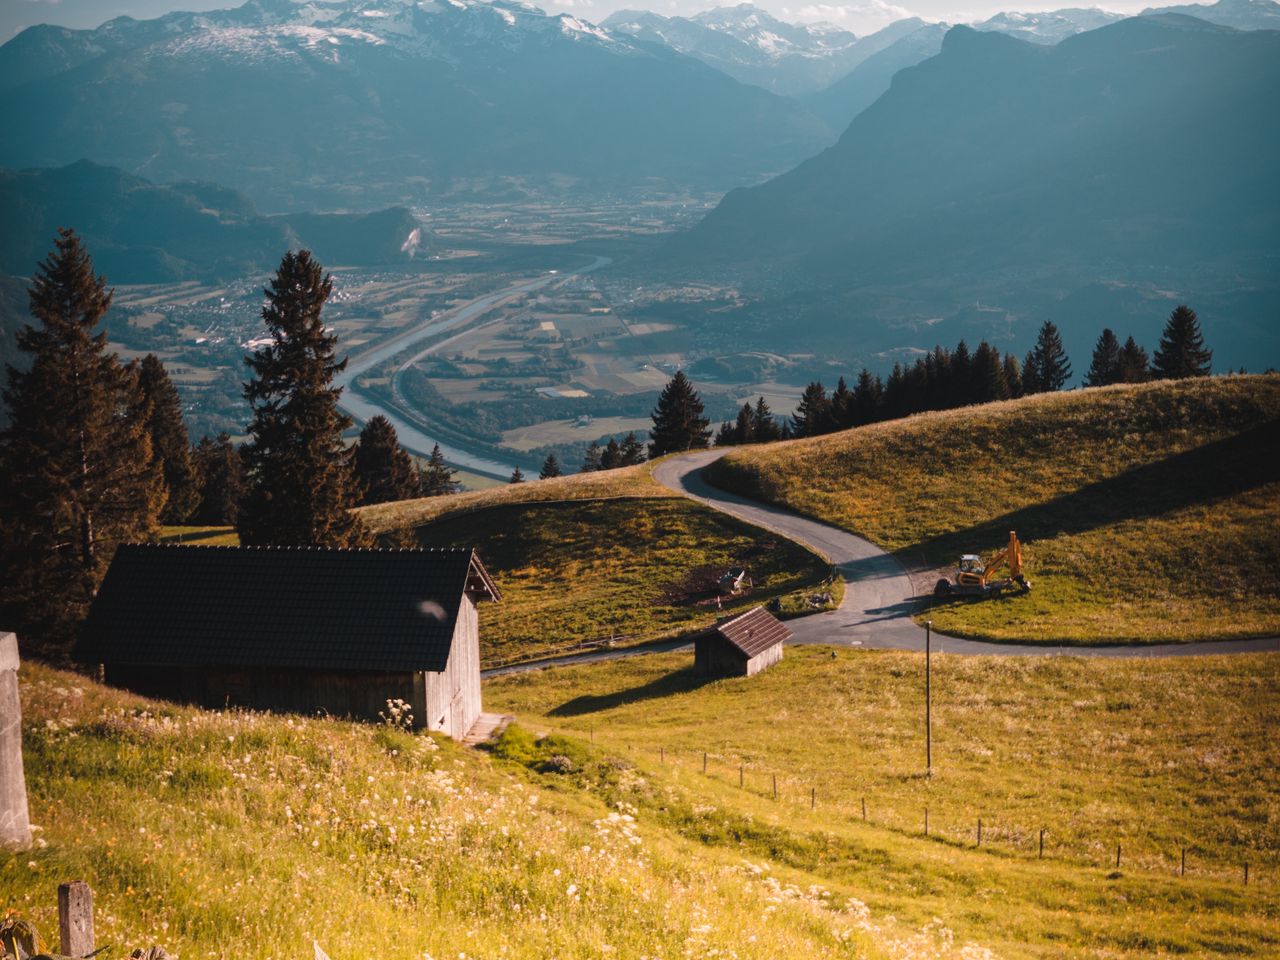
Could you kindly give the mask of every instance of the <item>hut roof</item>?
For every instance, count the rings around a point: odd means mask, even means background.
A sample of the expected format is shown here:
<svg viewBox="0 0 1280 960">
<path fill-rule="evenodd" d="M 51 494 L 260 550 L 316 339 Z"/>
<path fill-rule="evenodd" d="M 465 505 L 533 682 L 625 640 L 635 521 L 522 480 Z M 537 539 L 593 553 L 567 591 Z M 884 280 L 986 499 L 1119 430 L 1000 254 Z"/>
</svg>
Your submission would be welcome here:
<svg viewBox="0 0 1280 960">
<path fill-rule="evenodd" d="M 758 606 L 749 611 L 720 623 L 713 629 L 749 658 L 756 656 L 768 649 L 791 638 L 792 634 L 789 628 L 770 613 L 762 606 Z"/>
<path fill-rule="evenodd" d="M 383 672 L 441 671 L 446 665 L 462 598 L 500 600 L 497 588 L 473 549 L 407 550 L 133 545 L 118 548 L 89 614 L 76 655 L 80 661 L 157 666 L 235 666 Z"/>
</svg>

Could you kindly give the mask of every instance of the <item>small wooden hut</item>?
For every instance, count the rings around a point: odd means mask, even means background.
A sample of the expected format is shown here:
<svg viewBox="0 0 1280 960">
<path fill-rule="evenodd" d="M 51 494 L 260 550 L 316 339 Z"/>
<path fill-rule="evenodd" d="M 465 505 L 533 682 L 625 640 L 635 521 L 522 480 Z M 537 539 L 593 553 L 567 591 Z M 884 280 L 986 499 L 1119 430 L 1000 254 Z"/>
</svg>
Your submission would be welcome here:
<svg viewBox="0 0 1280 960">
<path fill-rule="evenodd" d="M 783 644 L 793 635 L 788 627 L 760 605 L 747 612 L 725 620 L 695 639 L 695 670 L 703 675 L 724 677 L 737 676 L 751 676 L 782 660 Z"/>
<path fill-rule="evenodd" d="M 499 600 L 501 595 L 474 550 L 394 550 L 126 545 L 118 549 L 90 611 L 76 656 L 82 662 L 102 665 L 107 682 L 148 695 L 217 707 L 236 705 L 250 708 L 377 719 L 392 699 L 410 704 L 413 725 L 463 739 L 481 712 L 477 602 Z"/>
</svg>

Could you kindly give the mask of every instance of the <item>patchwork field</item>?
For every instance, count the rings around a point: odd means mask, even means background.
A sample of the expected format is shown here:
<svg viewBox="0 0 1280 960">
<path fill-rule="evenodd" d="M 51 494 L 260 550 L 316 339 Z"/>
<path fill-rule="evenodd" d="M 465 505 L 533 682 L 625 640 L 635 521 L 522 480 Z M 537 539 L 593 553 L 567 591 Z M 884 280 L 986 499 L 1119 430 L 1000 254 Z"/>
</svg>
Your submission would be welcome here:
<svg viewBox="0 0 1280 960">
<path fill-rule="evenodd" d="M 487 708 L 510 711 L 531 731 L 572 736 L 635 765 L 651 783 L 648 803 L 663 822 L 709 848 L 763 857 L 853 890 L 873 908 L 915 925 L 935 919 L 962 938 L 977 939 L 1003 957 L 1274 956 L 1280 948 L 1280 793 L 1272 776 L 1280 754 L 1270 731 L 1280 719 L 1280 655 L 1126 660 L 936 656 L 933 663 L 933 774 L 925 774 L 923 656 L 803 647 L 788 649 L 782 663 L 754 678 L 708 682 L 692 673 L 690 654 L 671 654 L 496 678 L 485 686 Z M 1185 846 L 1186 875 L 1178 876 Z"/>
<path fill-rule="evenodd" d="M 1035 587 L 1029 595 L 978 603 L 961 601 L 931 606 L 927 614 L 941 631 L 963 636 L 1054 642 L 1154 642 L 1280 634 L 1280 458 L 1280 375 L 1242 376 L 1074 391 L 908 418 L 809 440 L 736 450 L 710 468 L 710 479 L 722 487 L 787 507 L 865 536 L 899 556 L 916 574 L 917 593 L 925 595 L 963 552 L 989 555 L 1002 547 L 1013 529 L 1025 543 L 1026 572 Z"/>
</svg>

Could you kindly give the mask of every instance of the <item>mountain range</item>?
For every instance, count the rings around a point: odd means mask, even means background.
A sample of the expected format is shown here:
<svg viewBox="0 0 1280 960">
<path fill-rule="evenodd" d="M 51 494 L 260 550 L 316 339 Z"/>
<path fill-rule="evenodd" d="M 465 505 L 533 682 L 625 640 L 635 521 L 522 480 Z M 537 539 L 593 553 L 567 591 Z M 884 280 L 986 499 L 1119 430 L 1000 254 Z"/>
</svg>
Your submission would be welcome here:
<svg viewBox="0 0 1280 960">
<path fill-rule="evenodd" d="M 414 201 L 495 179 L 546 178 L 609 188 L 674 183 L 723 189 L 783 170 L 830 142 L 830 131 L 796 102 L 743 83 L 674 50 L 507 0 L 311 0 L 251 0 L 237 9 L 197 14 L 174 13 L 148 22 L 119 18 L 91 32 L 34 26 L 0 47 L 0 165 L 14 168 L 63 165 L 85 157 L 160 180 L 203 179 L 241 188 L 269 207 L 285 209 L 322 198 L 329 206 Z"/>
<path fill-rule="evenodd" d="M 1280 95 L 1280 32 L 1240 32 L 1177 14 L 1132 18 L 1046 46 L 959 26 L 947 32 L 939 55 L 897 73 L 888 92 L 857 116 L 835 146 L 761 187 L 732 191 L 697 227 L 667 244 L 666 263 L 709 272 L 732 271 L 777 303 L 806 303 L 807 322 L 787 328 L 849 341 L 883 338 L 886 328 L 962 316 L 1003 329 L 1053 316 L 1093 335 L 1100 326 L 1129 314 L 1159 326 L 1169 297 L 1184 297 L 1235 319 L 1234 342 L 1274 345 L 1274 322 L 1280 295 L 1280 184 L 1274 176 L 1280 126 L 1268 120 Z"/>
<path fill-rule="evenodd" d="M 327 265 L 373 265 L 407 261 L 410 253 L 402 249 L 414 231 L 423 236 L 419 222 L 403 206 L 366 214 L 303 214 L 263 216 L 243 193 L 203 181 L 157 184 L 110 167 L 82 161 L 65 167 L 0 172 L 0 219 L 6 226 L 0 237 L 0 273 L 27 277 L 50 250 L 58 226 L 74 225 L 93 254 L 96 268 L 118 284 L 235 278 L 272 269 L 286 249 L 309 248 Z M 430 242 L 419 242 L 424 253 Z"/>
</svg>

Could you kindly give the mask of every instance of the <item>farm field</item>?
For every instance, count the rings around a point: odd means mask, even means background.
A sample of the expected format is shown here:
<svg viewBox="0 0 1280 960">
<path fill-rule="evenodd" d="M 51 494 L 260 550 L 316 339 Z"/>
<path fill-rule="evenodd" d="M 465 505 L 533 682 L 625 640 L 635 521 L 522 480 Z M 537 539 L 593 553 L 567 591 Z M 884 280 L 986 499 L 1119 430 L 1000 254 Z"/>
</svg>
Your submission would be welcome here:
<svg viewBox="0 0 1280 960">
<path fill-rule="evenodd" d="M 962 553 L 993 554 L 1017 530 L 1033 592 L 996 601 L 932 604 L 925 614 L 941 631 L 960 636 L 1055 643 L 1157 642 L 1280 634 L 1280 462 L 1265 452 L 1276 449 L 1280 427 L 1280 376 L 1239 376 L 1075 391 L 912 417 L 807 440 L 733 451 L 709 469 L 709 478 L 721 487 L 789 508 L 864 536 L 896 554 L 915 575 L 917 594 L 926 596 Z"/>
<path fill-rule="evenodd" d="M 485 685 L 486 708 L 509 711 L 529 730 L 594 742 L 595 750 L 623 758 L 649 779 L 648 808 L 667 825 L 709 848 L 768 858 L 831 884 L 854 890 L 874 910 L 914 925 L 932 920 L 1007 957 L 1273 956 L 1280 947 L 1280 794 L 1271 775 L 1280 756 L 1269 732 L 1280 719 L 1280 655 L 1120 660 L 936 656 L 933 663 L 933 776 L 924 775 L 924 658 L 919 654 L 789 647 L 782 663 L 754 678 L 705 682 L 691 671 L 691 654 L 668 654 L 493 678 Z M 1045 859 L 1038 858 L 1039 830 L 1045 829 Z M 1186 876 L 1178 876 L 1182 847 L 1187 849 Z"/>
<path fill-rule="evenodd" d="M 547 958 L 734 956 L 744 960 L 931 957 L 966 960 L 984 956 L 947 939 L 947 930 L 913 928 L 870 912 L 844 890 L 819 891 L 793 870 L 764 868 L 760 857 L 702 847 L 669 829 L 628 800 L 646 781 L 624 766 L 593 765 L 610 771 L 616 788 L 588 790 L 571 777 L 539 775 L 443 740 L 376 725 L 234 711 L 207 712 L 127 695 L 73 674 L 27 663 L 20 673 L 28 791 L 39 842 L 28 852 L 0 852 L 0 901 L 57 940 L 57 885 L 73 877 L 94 888 L 96 941 L 120 956 L 154 943 L 187 960 L 233 956 L 253 960 L 314 955 L 313 941 L 335 960 L 374 956 Z"/>
</svg>

